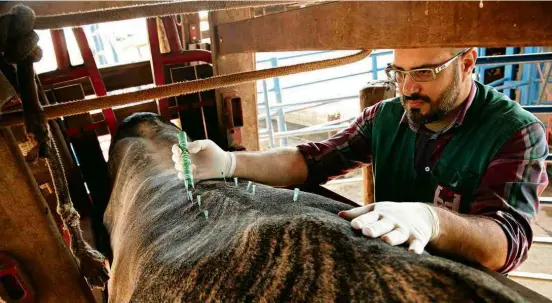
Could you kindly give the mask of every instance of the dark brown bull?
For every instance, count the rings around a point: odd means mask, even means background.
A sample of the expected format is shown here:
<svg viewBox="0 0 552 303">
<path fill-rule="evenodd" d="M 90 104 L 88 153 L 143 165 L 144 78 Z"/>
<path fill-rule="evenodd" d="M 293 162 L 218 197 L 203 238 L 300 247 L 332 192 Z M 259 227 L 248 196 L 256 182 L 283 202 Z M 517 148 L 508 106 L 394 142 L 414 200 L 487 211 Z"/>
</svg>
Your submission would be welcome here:
<svg viewBox="0 0 552 303">
<path fill-rule="evenodd" d="M 193 302 L 216 301 L 224 302 L 247 301 L 325 302 L 336 301 L 392 302 L 396 301 L 431 302 L 518 302 L 522 300 L 518 295 L 481 271 L 439 257 L 409 253 L 402 247 L 392 247 L 377 239 L 367 239 L 352 229 L 349 222 L 337 216 L 337 212 L 352 207 L 317 195 L 302 193 L 298 202 L 293 202 L 293 191 L 258 185 L 255 196 L 246 191 L 244 182 L 238 188 L 230 181 L 227 185 L 223 180 L 202 181 L 197 184 L 193 194 L 202 196 L 202 208 L 188 200 L 183 182 L 177 179 L 177 173 L 171 160 L 171 146 L 176 143 L 179 129 L 153 114 L 135 114 L 124 121 L 113 139 L 110 151 L 110 171 L 113 184 L 113 193 L 105 214 L 104 221 L 110 235 L 113 254 L 112 277 L 109 282 L 110 302 Z M 203 214 L 203 210 L 209 210 L 208 220 Z"/>
</svg>

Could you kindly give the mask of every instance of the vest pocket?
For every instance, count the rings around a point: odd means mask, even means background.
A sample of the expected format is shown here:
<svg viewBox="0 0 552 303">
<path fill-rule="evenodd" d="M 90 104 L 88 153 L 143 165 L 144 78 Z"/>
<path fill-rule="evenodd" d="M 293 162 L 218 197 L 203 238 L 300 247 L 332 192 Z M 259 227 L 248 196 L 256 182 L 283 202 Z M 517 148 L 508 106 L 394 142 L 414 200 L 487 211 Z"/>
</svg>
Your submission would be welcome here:
<svg viewBox="0 0 552 303">
<path fill-rule="evenodd" d="M 472 197 L 480 182 L 480 176 L 472 169 L 465 167 L 460 169 L 456 167 L 445 167 L 439 164 L 434 168 L 433 175 L 433 180 L 435 191 L 433 199 L 433 203 L 439 205 L 443 205 L 450 209 L 463 213 L 468 211 L 469 209 Z"/>
</svg>

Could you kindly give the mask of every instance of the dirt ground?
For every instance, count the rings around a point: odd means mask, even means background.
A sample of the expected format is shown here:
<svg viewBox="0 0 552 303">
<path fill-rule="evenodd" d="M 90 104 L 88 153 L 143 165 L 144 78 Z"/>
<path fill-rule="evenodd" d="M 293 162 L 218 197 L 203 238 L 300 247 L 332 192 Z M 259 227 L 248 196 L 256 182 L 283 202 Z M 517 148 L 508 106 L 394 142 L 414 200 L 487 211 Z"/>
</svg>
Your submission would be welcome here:
<svg viewBox="0 0 552 303">
<path fill-rule="evenodd" d="M 533 243 L 528 255 L 527 260 L 514 272 L 537 273 L 552 275 L 552 244 L 547 244 Z M 541 204 L 538 215 L 533 225 L 534 237 L 552 237 L 552 204 Z M 362 193 L 361 182 L 350 182 L 352 183 L 330 184 L 324 186 L 338 193 L 357 203 L 362 204 Z M 552 299 L 552 281 L 513 277 L 509 278 L 543 295 L 548 298 Z M 552 187 L 549 187 L 542 196 L 547 197 L 552 196 Z"/>
</svg>

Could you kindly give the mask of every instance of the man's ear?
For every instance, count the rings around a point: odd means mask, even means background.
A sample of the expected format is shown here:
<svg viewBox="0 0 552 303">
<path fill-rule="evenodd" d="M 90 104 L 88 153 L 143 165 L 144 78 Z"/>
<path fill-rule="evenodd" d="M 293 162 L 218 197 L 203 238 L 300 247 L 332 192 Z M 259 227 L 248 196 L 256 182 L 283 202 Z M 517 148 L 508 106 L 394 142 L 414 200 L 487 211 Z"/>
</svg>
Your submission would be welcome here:
<svg viewBox="0 0 552 303">
<path fill-rule="evenodd" d="M 466 77 L 470 77 L 473 72 L 477 58 L 477 51 L 475 47 L 473 47 L 461 56 L 461 61 L 460 65 L 463 78 Z"/>
</svg>

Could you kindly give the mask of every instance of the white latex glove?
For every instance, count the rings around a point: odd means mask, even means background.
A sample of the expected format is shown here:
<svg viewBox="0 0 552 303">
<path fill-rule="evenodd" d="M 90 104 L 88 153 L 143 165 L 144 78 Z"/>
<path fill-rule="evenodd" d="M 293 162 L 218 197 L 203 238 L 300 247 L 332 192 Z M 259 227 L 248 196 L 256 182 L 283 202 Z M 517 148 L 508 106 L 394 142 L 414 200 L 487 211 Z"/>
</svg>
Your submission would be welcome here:
<svg viewBox="0 0 552 303">
<path fill-rule="evenodd" d="M 224 151 L 211 140 L 198 140 L 193 142 L 188 143 L 188 151 L 190 154 L 190 158 L 192 165 L 191 169 L 195 180 L 199 180 L 217 178 L 221 178 L 223 172 L 225 177 L 232 177 L 235 170 L 236 162 L 235 155 L 232 153 Z M 183 169 L 181 155 L 182 152 L 177 144 L 172 146 L 172 159 L 175 164 L 175 168 L 179 171 L 178 176 L 179 179 L 184 180 Z"/>
<path fill-rule="evenodd" d="M 430 205 L 424 203 L 410 202 L 381 202 L 355 208 L 348 211 L 343 211 L 339 213 L 340 216 L 350 220 L 353 228 L 361 230 L 364 235 L 368 237 L 375 238 L 381 237 L 382 240 L 393 246 L 402 244 L 406 242 L 409 244 L 409 251 L 421 254 L 428 242 L 434 240 L 439 234 L 439 218 L 437 214 Z"/>
</svg>

